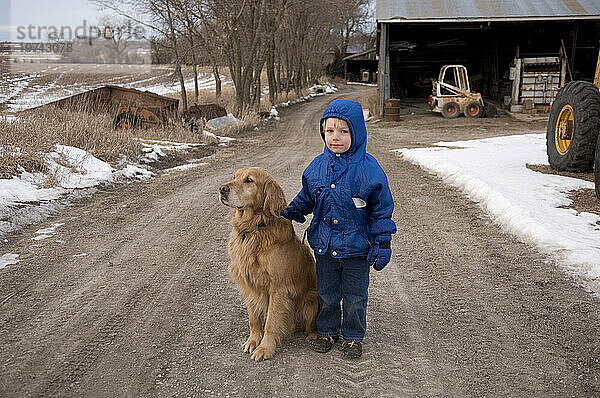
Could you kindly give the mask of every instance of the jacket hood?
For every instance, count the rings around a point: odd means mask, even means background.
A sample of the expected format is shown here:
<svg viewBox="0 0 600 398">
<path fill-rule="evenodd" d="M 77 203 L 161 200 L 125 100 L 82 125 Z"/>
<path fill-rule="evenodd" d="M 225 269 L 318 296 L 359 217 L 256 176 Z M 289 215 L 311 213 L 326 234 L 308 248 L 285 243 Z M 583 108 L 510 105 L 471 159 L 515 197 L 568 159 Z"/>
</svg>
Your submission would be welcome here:
<svg viewBox="0 0 600 398">
<path fill-rule="evenodd" d="M 328 104 L 324 111 L 323 115 L 320 121 L 320 127 L 321 137 L 325 143 L 325 139 L 323 129 L 323 121 L 328 118 L 334 117 L 346 121 L 350 129 L 351 135 L 351 146 L 347 151 L 341 154 L 341 157 L 351 160 L 353 158 L 361 158 L 366 152 L 367 133 L 361 104 L 356 101 L 345 99 L 336 99 Z M 324 152 L 331 155 L 335 155 L 325 144 Z"/>
</svg>

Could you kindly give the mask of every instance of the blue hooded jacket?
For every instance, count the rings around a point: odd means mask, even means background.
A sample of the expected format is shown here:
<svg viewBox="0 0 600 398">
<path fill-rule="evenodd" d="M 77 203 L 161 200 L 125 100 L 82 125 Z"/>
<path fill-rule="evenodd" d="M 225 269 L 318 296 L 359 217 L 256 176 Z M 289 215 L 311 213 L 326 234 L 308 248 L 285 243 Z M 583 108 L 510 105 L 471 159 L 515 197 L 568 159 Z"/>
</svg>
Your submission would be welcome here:
<svg viewBox="0 0 600 398">
<path fill-rule="evenodd" d="M 302 177 L 302 189 L 285 210 L 290 219 L 313 212 L 313 218 L 308 230 L 308 242 L 317 255 L 329 252 L 333 257 L 346 258 L 367 255 L 369 249 L 375 245 L 376 236 L 381 236 L 383 241 L 390 240 L 382 237 L 396 232 L 396 225 L 391 219 L 394 206 L 386 175 L 374 157 L 366 152 L 367 133 L 361 106 L 358 102 L 345 99 L 338 99 L 331 102 L 326 108 L 320 122 L 321 136 L 325 142 L 322 124 L 325 119 L 333 117 L 345 120 L 350 128 L 351 136 L 351 147 L 343 154 L 335 154 L 325 145 L 323 153 L 316 157 L 304 171 Z"/>
</svg>

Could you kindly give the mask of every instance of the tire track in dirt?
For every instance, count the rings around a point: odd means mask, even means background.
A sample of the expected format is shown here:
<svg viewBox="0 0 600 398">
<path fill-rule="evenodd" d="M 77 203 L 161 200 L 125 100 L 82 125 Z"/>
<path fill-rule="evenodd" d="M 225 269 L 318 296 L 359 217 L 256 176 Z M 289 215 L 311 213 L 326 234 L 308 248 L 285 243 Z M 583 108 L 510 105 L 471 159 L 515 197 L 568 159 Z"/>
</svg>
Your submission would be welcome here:
<svg viewBox="0 0 600 398">
<path fill-rule="evenodd" d="M 61 364 L 61 368 L 47 386 L 42 387 L 41 391 L 38 396 L 42 397 L 53 396 L 61 396 L 64 392 L 65 386 L 71 386 L 79 382 L 83 376 L 94 363 L 107 349 L 112 343 L 126 321 L 128 316 L 141 299 L 142 294 L 146 294 L 147 286 L 142 286 L 135 291 L 125 302 L 119 306 L 119 311 L 111 316 L 105 324 L 101 325 L 98 332 L 89 340 L 69 353 L 69 358 Z"/>
<path fill-rule="evenodd" d="M 375 322 L 398 332 L 403 332 L 410 350 L 396 353 L 400 356 L 425 356 L 429 362 L 423 369 L 416 368 L 410 373 L 425 376 L 429 383 L 421 384 L 418 390 L 429 395 L 508 395 L 562 396 L 572 394 L 584 396 L 597 391 L 600 385 L 591 375 L 600 368 L 595 357 L 598 353 L 599 320 L 592 321 L 582 312 L 566 314 L 564 308 L 586 296 L 561 270 L 533 249 L 505 234 L 486 217 L 476 205 L 466 202 L 463 195 L 403 161 L 393 162 L 389 153 L 382 152 L 378 159 L 393 167 L 387 169 L 398 206 L 394 216 L 400 228 L 393 242 L 396 261 L 391 264 L 392 278 L 375 272 L 373 290 L 387 307 L 396 309 L 397 319 L 375 311 Z M 393 149 L 395 144 L 375 140 L 376 146 Z M 599 307 L 590 296 L 583 300 L 590 306 Z M 578 346 L 576 355 L 570 350 Z"/>
<path fill-rule="evenodd" d="M 60 375 L 52 381 L 47 388 L 47 393 L 54 393 L 60 385 L 77 380 L 102 352 L 112 340 L 106 338 L 113 336 L 124 324 L 126 317 L 141 299 L 139 296 L 144 296 L 145 304 L 152 302 L 152 297 L 160 297 L 156 289 L 148 291 L 144 284 L 139 287 L 139 281 L 134 282 L 131 287 L 124 286 L 118 278 L 126 278 L 128 273 L 123 271 L 128 261 L 139 252 L 140 242 L 135 240 L 136 232 L 146 229 L 152 231 L 152 225 L 161 226 L 157 230 L 157 240 L 163 239 L 167 232 L 178 231 L 175 224 L 188 217 L 186 211 L 172 222 L 160 223 L 172 209 L 159 206 L 156 213 L 144 215 L 133 225 L 116 225 L 109 235 L 119 236 L 118 240 L 105 247 L 100 247 L 98 254 L 89 249 L 90 255 L 86 257 L 87 269 L 92 271 L 91 275 L 78 276 L 81 270 L 72 270 L 68 276 L 63 273 L 60 278 L 70 280 L 75 285 L 80 286 L 76 292 L 53 293 L 54 285 L 42 287 L 60 304 L 43 308 L 34 317 L 45 321 L 36 323 L 23 337 L 22 329 L 12 341 L 24 340 L 28 341 L 40 339 L 39 330 L 49 331 L 39 344 L 35 344 L 29 362 L 40 357 L 42 353 L 60 366 L 44 366 L 52 369 L 49 377 L 56 372 Z M 56 334 L 52 332 L 73 329 L 74 324 L 84 326 L 83 322 L 89 322 L 94 328 L 84 325 L 87 330 L 100 329 L 99 333 L 88 337 L 89 333 L 81 333 L 72 337 L 64 337 L 68 340 L 56 347 Z M 94 224 L 98 224 L 102 228 L 110 221 L 115 221 L 108 210 L 113 207 L 113 199 L 108 199 L 96 207 L 89 217 L 97 218 Z M 66 230 L 62 238 L 68 242 L 77 240 L 74 235 L 79 235 L 79 228 L 75 227 L 71 236 Z M 94 232 L 93 227 L 83 241 L 92 240 L 96 236 L 97 242 L 102 242 L 102 234 Z M 52 263 L 62 263 L 65 259 L 58 254 L 49 259 Z M 129 300 L 121 301 L 122 292 L 129 293 L 136 288 Z M 153 275 L 143 276 L 149 281 L 156 279 L 160 271 L 155 271 Z M 6 372 L 16 374 L 26 361 Z M 80 224 L 88 224 L 88 220 L 83 217 L 75 217 Z M 69 259 L 69 253 L 65 253 L 67 262 L 75 266 L 73 259 Z M 107 263 L 110 258 L 116 264 L 108 269 Z M 50 342 L 48 351 L 43 351 L 47 345 L 43 342 Z M 139 204 L 134 202 L 127 205 L 135 207 Z M 28 289 L 37 290 L 33 283 Z M 94 272 L 93 268 L 103 268 L 98 272 Z M 102 303 L 111 303 L 108 308 Z M 106 313 L 114 315 L 108 319 Z M 44 384 L 42 380 L 33 384 Z M 112 275 L 106 275 L 110 268 Z M 110 300 L 112 295 L 118 300 Z M 55 309 L 58 305 L 60 312 Z"/>
<path fill-rule="evenodd" d="M 254 364 L 240 349 L 248 330 L 244 300 L 228 276 L 227 242 L 230 229 L 230 210 L 217 201 L 218 186 L 229 180 L 237 167 L 264 166 L 278 179 L 289 199 L 300 189 L 302 171 L 324 146 L 318 134 L 318 121 L 325 104 L 336 96 L 326 96 L 281 111 L 282 121 L 270 122 L 261 132 L 249 132 L 211 159 L 209 166 L 161 177 L 150 182 L 110 188 L 67 210 L 58 236 L 65 244 L 46 243 L 33 249 L 28 239 L 38 227 L 30 228 L 7 246 L 24 260 L 0 274 L 0 298 L 22 288 L 0 311 L 0 344 L 4 365 L 0 364 L 0 395 L 18 395 L 97 396 L 316 396 L 338 397 L 405 396 L 593 396 L 598 387 L 599 306 L 557 270 L 526 246 L 505 235 L 460 194 L 387 151 L 402 146 L 404 135 L 420 132 L 369 127 L 369 149 L 386 169 L 397 205 L 394 218 L 400 228 L 393 240 L 393 260 L 383 272 L 372 272 L 364 357 L 350 362 L 337 348 L 325 355 L 312 352 L 299 332 L 284 341 L 272 360 Z M 298 235 L 308 226 L 295 224 Z M 72 258 L 84 250 L 88 257 Z M 348 94 L 359 97 L 361 89 Z"/>
</svg>

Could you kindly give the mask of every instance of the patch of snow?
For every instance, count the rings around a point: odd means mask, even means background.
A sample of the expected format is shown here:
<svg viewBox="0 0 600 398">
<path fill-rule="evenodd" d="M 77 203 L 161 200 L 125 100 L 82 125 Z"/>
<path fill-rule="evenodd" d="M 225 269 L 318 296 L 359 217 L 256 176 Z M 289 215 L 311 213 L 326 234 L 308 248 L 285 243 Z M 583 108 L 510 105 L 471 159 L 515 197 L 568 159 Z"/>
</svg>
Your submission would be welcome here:
<svg viewBox="0 0 600 398">
<path fill-rule="evenodd" d="M 166 155 L 163 151 L 161 146 L 155 145 L 156 146 L 151 146 L 143 148 L 142 149 L 143 154 L 142 159 L 143 162 L 149 163 L 159 161 L 161 157 L 165 157 Z"/>
<path fill-rule="evenodd" d="M 209 131 L 205 130 L 203 130 L 203 134 L 206 136 L 216 139 L 218 139 L 221 143 L 225 143 L 237 140 L 234 138 L 223 136 L 219 136 Z"/>
<path fill-rule="evenodd" d="M 334 93 L 338 91 L 338 89 L 334 84 L 330 83 L 328 83 L 321 85 L 322 84 L 317 84 L 312 86 L 308 89 L 310 93 L 314 96 L 318 95 L 322 95 Z"/>
<path fill-rule="evenodd" d="M 12 122 L 19 121 L 20 119 L 18 116 L 10 114 L 5 114 L 7 115 L 0 115 L 0 118 L 5 119 L 3 120 L 10 123 Z"/>
<path fill-rule="evenodd" d="M 57 228 L 65 224 L 63 223 L 55 223 L 50 227 L 42 229 L 39 230 L 35 232 L 36 236 L 30 239 L 35 240 L 43 240 L 51 237 L 55 235 L 56 231 L 56 227 Z"/>
<path fill-rule="evenodd" d="M 594 189 L 594 183 L 574 178 L 540 173 L 527 169 L 526 164 L 548 164 L 546 152 L 546 134 L 527 134 L 522 135 L 491 138 L 479 140 L 435 143 L 436 148 L 397 149 L 403 158 L 442 178 L 445 183 L 457 187 L 486 211 L 496 223 L 525 242 L 536 245 L 544 252 L 551 253 L 574 274 L 582 279 L 591 290 L 600 294 L 600 216 L 585 212 L 579 213 L 573 209 L 559 207 L 570 205 L 569 192 L 583 188 Z"/>
<path fill-rule="evenodd" d="M 0 257 L 0 269 L 2 269 L 9 265 L 15 264 L 19 262 L 18 257 L 20 256 L 17 254 L 10 253 L 6 253 L 1 256 Z"/>
<path fill-rule="evenodd" d="M 109 164 L 98 159 L 89 153 L 81 149 L 73 147 L 56 144 L 56 152 L 50 153 L 50 159 L 48 162 L 50 173 L 56 177 L 61 187 L 69 189 L 80 188 L 86 188 L 98 185 L 102 182 L 111 181 L 114 169 Z M 67 161 L 68 167 L 62 164 L 63 161 Z"/>
<path fill-rule="evenodd" d="M 373 83 L 355 82 L 348 82 L 345 84 L 352 85 L 358 85 L 372 87 L 378 87 L 378 85 L 377 83 Z"/>
<path fill-rule="evenodd" d="M 204 162 L 191 162 L 186 164 L 178 166 L 163 170 L 163 174 L 166 175 L 172 174 L 174 172 L 186 171 L 200 166 L 205 166 L 208 164 Z"/>
<path fill-rule="evenodd" d="M 44 188 L 39 188 L 31 182 L 17 177 L 14 177 L 10 179 L 0 179 L 0 217 L 2 214 L 2 207 L 14 203 L 20 204 L 23 203 L 33 203 L 57 199 L 63 191 L 61 189 L 53 188 L 46 189 Z"/>
<path fill-rule="evenodd" d="M 127 84 L 126 87 L 134 88 L 139 90 L 148 91 L 160 95 L 176 93 L 181 91 L 180 82 L 174 79 L 170 82 L 150 85 L 139 85 L 144 81 L 140 81 Z M 213 75 L 211 75 L 204 73 L 198 73 L 198 86 L 199 90 L 215 90 L 216 83 Z M 194 79 L 192 78 L 185 79 L 184 84 L 186 91 L 193 92 L 195 89 Z M 227 81 L 225 75 L 220 75 L 222 86 L 230 83 L 233 81 Z"/>
<path fill-rule="evenodd" d="M 152 178 L 156 174 L 139 166 L 131 165 L 127 165 L 126 167 L 113 173 L 113 177 L 117 180 L 137 179 L 142 180 Z"/>
</svg>

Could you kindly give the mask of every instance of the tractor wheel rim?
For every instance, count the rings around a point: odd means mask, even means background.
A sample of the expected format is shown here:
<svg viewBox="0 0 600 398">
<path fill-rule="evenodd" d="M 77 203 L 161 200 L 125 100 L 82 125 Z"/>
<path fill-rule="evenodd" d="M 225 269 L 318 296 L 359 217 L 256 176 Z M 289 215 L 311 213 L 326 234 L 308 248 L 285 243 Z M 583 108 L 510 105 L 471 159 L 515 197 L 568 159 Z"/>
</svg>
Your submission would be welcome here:
<svg viewBox="0 0 600 398">
<path fill-rule="evenodd" d="M 469 105 L 468 111 L 469 115 L 474 116 L 478 114 L 478 112 L 479 108 L 475 105 L 471 105 L 470 107 Z"/>
<path fill-rule="evenodd" d="M 456 107 L 453 105 L 452 105 L 447 108 L 447 113 L 450 115 L 454 115 L 457 111 Z"/>
<path fill-rule="evenodd" d="M 555 127 L 555 144 L 557 151 L 560 155 L 565 155 L 568 151 L 573 137 L 574 129 L 574 119 L 573 108 L 567 104 L 561 108 Z"/>
</svg>

